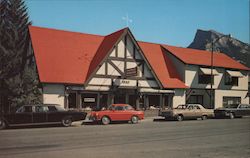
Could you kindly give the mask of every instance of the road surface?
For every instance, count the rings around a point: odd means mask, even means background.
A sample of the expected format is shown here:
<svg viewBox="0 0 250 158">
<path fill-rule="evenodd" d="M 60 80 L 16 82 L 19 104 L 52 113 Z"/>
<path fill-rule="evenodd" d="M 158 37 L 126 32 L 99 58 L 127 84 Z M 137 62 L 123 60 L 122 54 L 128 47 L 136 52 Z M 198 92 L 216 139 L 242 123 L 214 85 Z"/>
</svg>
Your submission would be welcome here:
<svg viewBox="0 0 250 158">
<path fill-rule="evenodd" d="M 139 157 L 148 158 L 210 158 L 250 158 L 250 118 L 234 119 L 235 120 L 226 119 L 196 120 L 179 122 L 175 121 L 166 121 L 147 119 L 137 124 L 114 124 L 105 126 L 101 125 L 77 125 L 68 128 L 60 127 L 30 128 L 25 128 L 9 129 L 0 131 L 0 158 L 85 158 L 135 158 Z"/>
</svg>

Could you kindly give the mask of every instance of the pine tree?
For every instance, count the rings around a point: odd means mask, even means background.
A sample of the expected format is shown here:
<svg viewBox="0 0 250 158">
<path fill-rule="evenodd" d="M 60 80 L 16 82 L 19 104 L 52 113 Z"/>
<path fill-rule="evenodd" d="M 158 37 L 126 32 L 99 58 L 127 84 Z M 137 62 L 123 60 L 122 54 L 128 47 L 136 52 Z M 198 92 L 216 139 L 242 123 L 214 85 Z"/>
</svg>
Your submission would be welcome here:
<svg viewBox="0 0 250 158">
<path fill-rule="evenodd" d="M 40 92 L 38 86 L 38 79 L 33 55 L 31 47 L 30 37 L 29 36 L 28 27 L 31 23 L 28 16 L 27 9 L 23 0 L 0 0 L 0 64 L 0 91 L 4 92 L 12 107 L 20 106 L 20 105 L 24 104 L 39 103 L 41 99 L 40 98 Z"/>
</svg>

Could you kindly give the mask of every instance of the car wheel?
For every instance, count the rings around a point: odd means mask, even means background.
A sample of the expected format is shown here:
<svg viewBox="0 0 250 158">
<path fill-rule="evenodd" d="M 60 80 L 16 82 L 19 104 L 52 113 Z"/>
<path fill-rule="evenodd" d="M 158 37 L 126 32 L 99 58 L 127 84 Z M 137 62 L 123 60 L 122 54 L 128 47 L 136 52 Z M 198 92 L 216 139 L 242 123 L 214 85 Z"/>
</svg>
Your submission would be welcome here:
<svg viewBox="0 0 250 158">
<path fill-rule="evenodd" d="M 136 116 L 132 116 L 131 119 L 131 123 L 133 124 L 137 124 L 139 120 L 140 119 Z"/>
<path fill-rule="evenodd" d="M 2 119 L 0 119 L 0 130 L 3 129 L 7 128 L 6 127 L 6 124 L 4 120 Z"/>
<path fill-rule="evenodd" d="M 202 120 L 206 120 L 207 118 L 206 114 L 205 116 L 204 114 L 202 117 Z"/>
<path fill-rule="evenodd" d="M 101 120 L 101 121 L 103 125 L 108 125 L 111 121 L 109 117 L 105 116 L 103 116 Z"/>
<path fill-rule="evenodd" d="M 68 127 L 71 126 L 72 122 L 72 119 L 69 117 L 64 117 L 66 118 L 62 119 L 62 124 L 64 127 Z"/>
<path fill-rule="evenodd" d="M 234 119 L 235 117 L 234 113 L 229 113 L 229 115 L 230 119 Z"/>
<path fill-rule="evenodd" d="M 183 121 L 183 116 L 182 115 L 178 115 L 177 118 L 178 121 Z"/>
</svg>

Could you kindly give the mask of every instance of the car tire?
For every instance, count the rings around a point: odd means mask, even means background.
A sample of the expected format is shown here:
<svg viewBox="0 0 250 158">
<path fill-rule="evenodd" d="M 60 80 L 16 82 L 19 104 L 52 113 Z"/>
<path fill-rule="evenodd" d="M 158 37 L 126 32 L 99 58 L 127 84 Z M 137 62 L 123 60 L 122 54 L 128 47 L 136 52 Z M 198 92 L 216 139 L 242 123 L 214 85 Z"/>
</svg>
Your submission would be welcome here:
<svg viewBox="0 0 250 158">
<path fill-rule="evenodd" d="M 232 113 L 229 113 L 229 117 L 230 119 L 234 119 L 235 117 L 234 113 L 230 112 Z"/>
<path fill-rule="evenodd" d="M 101 121 L 103 125 L 107 125 L 110 124 L 111 121 L 109 117 L 105 116 L 103 116 L 101 120 Z"/>
<path fill-rule="evenodd" d="M 72 122 L 72 119 L 70 117 L 66 117 L 62 119 L 62 124 L 64 127 L 68 127 L 71 126 Z"/>
<path fill-rule="evenodd" d="M 6 127 L 6 124 L 4 120 L 2 119 L 0 119 L 0 130 L 3 129 L 7 128 Z"/>
<path fill-rule="evenodd" d="M 202 115 L 202 120 L 207 120 L 207 116 L 206 115 Z"/>
<path fill-rule="evenodd" d="M 183 121 L 183 119 L 184 119 L 182 115 L 178 115 L 177 118 L 178 121 Z"/>
<path fill-rule="evenodd" d="M 131 123 L 133 124 L 137 124 L 139 122 L 139 118 L 136 116 L 132 116 L 131 119 Z"/>
</svg>

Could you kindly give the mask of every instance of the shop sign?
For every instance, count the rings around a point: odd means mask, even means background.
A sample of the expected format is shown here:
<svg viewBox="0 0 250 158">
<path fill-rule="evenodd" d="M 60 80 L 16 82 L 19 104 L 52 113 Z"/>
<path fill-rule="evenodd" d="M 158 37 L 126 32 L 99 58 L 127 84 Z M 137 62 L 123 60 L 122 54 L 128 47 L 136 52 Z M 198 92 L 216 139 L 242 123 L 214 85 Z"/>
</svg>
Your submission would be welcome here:
<svg viewBox="0 0 250 158">
<path fill-rule="evenodd" d="M 93 102 L 91 103 L 95 102 L 95 98 L 84 98 L 84 102 Z"/>
<path fill-rule="evenodd" d="M 66 89 L 73 90 L 84 90 L 84 87 L 73 86 L 69 86 L 67 87 L 66 88 Z"/>
</svg>

